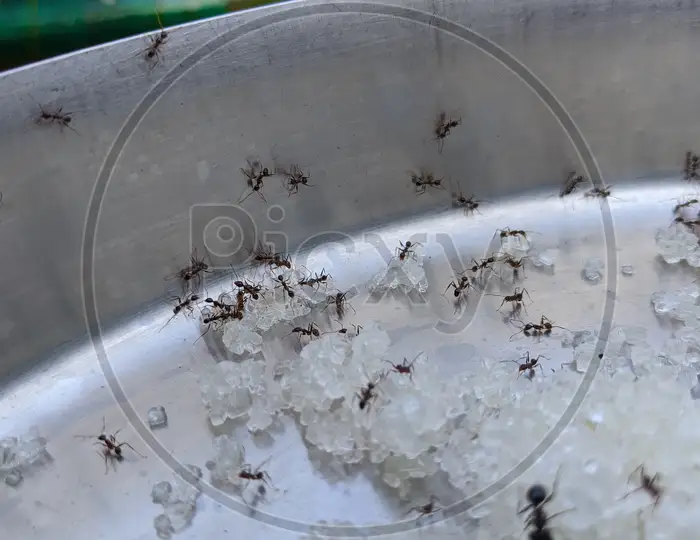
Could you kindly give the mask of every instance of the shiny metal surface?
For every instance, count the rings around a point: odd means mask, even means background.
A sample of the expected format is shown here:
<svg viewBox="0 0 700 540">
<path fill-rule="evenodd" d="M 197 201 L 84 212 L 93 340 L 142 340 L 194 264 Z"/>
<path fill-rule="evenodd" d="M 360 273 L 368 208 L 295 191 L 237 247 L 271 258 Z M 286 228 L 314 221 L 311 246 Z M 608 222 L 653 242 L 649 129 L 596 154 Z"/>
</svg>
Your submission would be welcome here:
<svg viewBox="0 0 700 540">
<path fill-rule="evenodd" d="M 374 232 L 391 253 L 399 240 L 423 233 L 430 252 L 428 304 L 410 309 L 398 301 L 354 302 L 356 321 L 378 317 L 392 336 L 397 357 L 421 347 L 449 372 L 469 369 L 474 350 L 494 357 L 516 347 L 495 311 L 497 298 L 484 298 L 464 331 L 435 330 L 436 320 L 454 315 L 440 295 L 451 278 L 449 244 L 466 260 L 486 253 L 496 229 L 508 226 L 537 231 L 536 244 L 560 250 L 554 277 L 528 270 L 525 284 L 542 311 L 567 328 L 599 327 L 610 283 L 590 286 L 579 278 L 584 259 L 610 256 L 602 225 L 607 210 L 595 202 L 549 199 L 570 169 L 584 169 L 577 152 L 548 105 L 504 65 L 443 28 L 470 28 L 511 53 L 552 92 L 575 121 L 609 184 L 650 177 L 658 180 L 615 192 L 621 201 L 610 200 L 619 261 L 637 266 L 635 277 L 616 280 L 615 323 L 656 326 L 647 299 L 663 283 L 687 278 L 662 272 L 655 263 L 654 230 L 668 225 L 670 200 L 681 195 L 676 180 L 684 152 L 698 141 L 698 36 L 692 23 L 699 9 L 674 3 L 613 2 L 563 3 L 525 1 L 498 8 L 487 2 L 404 2 L 400 6 L 298 3 L 256 10 L 172 30 L 161 61 L 151 71 L 137 53 L 146 46 L 140 37 L 0 75 L 0 191 L 0 244 L 5 249 L 1 278 L 0 436 L 20 433 L 35 423 L 48 439 L 53 462 L 15 490 L 0 487 L 0 522 L 17 538 L 154 538 L 150 486 L 171 477 L 168 462 L 203 464 L 214 452 L 196 378 L 203 364 L 215 361 L 193 322 L 175 320 L 161 332 L 174 282 L 163 280 L 184 265 L 191 250 L 191 222 L 197 231 L 214 216 L 238 220 L 249 243 L 252 231 L 286 251 L 336 240 L 335 245 L 317 248 L 306 264 L 314 271 L 324 267 L 346 286 L 362 284 L 386 262 Z M 246 518 L 245 508 L 208 490 L 192 526 L 177 539 L 236 533 L 256 538 L 295 538 L 305 527 L 274 528 L 267 525 L 342 520 L 358 525 L 390 523 L 401 514 L 396 498 L 361 475 L 330 483 L 311 463 L 292 421 L 249 458 L 254 463 L 273 453 L 268 471 L 284 491 L 262 509 L 271 517 Z M 291 198 L 273 182 L 265 191 L 268 205 L 254 196 L 245 201 L 246 216 L 221 206 L 237 203 L 245 187 L 239 170 L 250 156 L 308 167 L 316 187 Z M 126 463 L 107 478 L 93 448 L 72 435 L 97 432 L 102 416 L 149 458 Z M 405 171 L 428 167 L 488 201 L 481 216 L 450 212 L 449 189 L 416 197 Z M 83 295 L 96 307 L 111 368 L 123 391 L 116 403 L 87 334 Z M 130 406 L 143 419 L 149 407 L 159 403 L 167 407 L 170 427 L 154 433 L 160 447 L 148 448 L 126 425 Z M 443 109 L 464 119 L 439 155 L 430 131 L 436 114 Z M 39 104 L 75 112 L 71 130 L 33 124 Z M 94 189 L 111 155 L 116 159 L 100 206 L 90 204 Z M 98 216 L 93 263 L 82 261 L 84 236 Z M 542 346 L 557 366 L 567 353 L 555 340 Z M 213 259 L 224 268 L 242 259 L 241 253 Z M 94 276 L 94 295 L 80 287 L 86 276 Z"/>
</svg>

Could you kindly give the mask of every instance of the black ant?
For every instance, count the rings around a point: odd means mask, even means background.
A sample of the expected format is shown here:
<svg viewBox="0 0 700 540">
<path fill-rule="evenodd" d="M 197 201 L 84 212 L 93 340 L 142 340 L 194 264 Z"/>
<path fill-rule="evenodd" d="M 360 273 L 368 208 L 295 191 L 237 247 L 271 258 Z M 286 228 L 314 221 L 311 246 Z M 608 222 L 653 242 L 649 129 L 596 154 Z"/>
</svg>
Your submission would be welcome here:
<svg viewBox="0 0 700 540">
<path fill-rule="evenodd" d="M 359 409 L 362 410 L 366 409 L 369 411 L 372 399 L 373 401 L 378 395 L 375 390 L 376 390 L 378 384 L 386 377 L 386 372 L 381 372 L 376 382 L 368 382 L 367 385 L 361 388 L 359 393 L 355 393 L 355 397 L 359 398 Z"/>
<path fill-rule="evenodd" d="M 521 308 L 524 308 L 523 293 L 531 300 L 531 298 L 527 290 L 523 288 L 522 290 L 516 287 L 513 294 L 504 296 L 501 304 L 498 309 L 499 312 L 506 302 L 510 302 L 514 308 L 512 308 L 513 314 L 519 312 Z M 527 312 L 526 308 L 525 310 L 526 314 Z M 491 295 L 494 296 L 499 296 L 497 295 Z"/>
<path fill-rule="evenodd" d="M 511 336 L 510 339 L 522 332 L 525 336 L 541 337 L 543 336 L 548 337 L 554 328 L 560 328 L 566 330 L 566 328 L 559 326 L 553 324 L 549 319 L 542 315 L 539 324 L 533 323 L 528 323 L 523 325 L 520 330 Z"/>
<path fill-rule="evenodd" d="M 191 294 L 183 299 L 178 296 L 173 297 L 173 300 L 177 301 L 176 305 L 173 308 L 173 315 L 165 324 L 161 329 L 165 328 L 170 321 L 181 312 L 184 310 L 187 314 L 191 314 L 194 309 L 192 304 L 198 301 L 201 297 L 197 294 Z"/>
<path fill-rule="evenodd" d="M 474 195 L 472 195 L 468 198 L 464 196 L 461 190 L 458 185 L 458 193 L 452 193 L 453 201 L 453 205 L 456 207 L 460 207 L 464 208 L 465 215 L 469 215 L 471 213 L 478 212 L 478 209 L 481 203 L 486 201 L 476 200 Z"/>
<path fill-rule="evenodd" d="M 576 173 L 577 172 L 571 172 L 568 177 L 560 191 L 559 196 L 562 198 L 573 193 L 578 187 L 581 184 L 586 180 L 584 176 Z"/>
<path fill-rule="evenodd" d="M 515 280 L 519 279 L 519 272 L 522 267 L 524 274 L 524 262 L 528 257 L 526 256 L 516 259 L 511 255 L 507 255 L 500 261 L 508 265 L 513 269 L 513 279 Z"/>
<path fill-rule="evenodd" d="M 480 273 L 481 276 L 484 271 L 491 269 L 493 264 L 498 260 L 496 256 L 493 255 L 485 259 L 483 259 L 479 262 L 472 258 L 473 266 L 466 268 L 473 273 Z"/>
<path fill-rule="evenodd" d="M 611 189 L 612 185 L 605 188 L 597 187 L 592 188 L 588 191 L 584 193 L 584 198 L 599 198 L 601 199 L 612 198 L 620 200 L 620 199 L 611 195 Z"/>
<path fill-rule="evenodd" d="M 518 516 L 529 510 L 531 511 L 525 522 L 525 530 L 529 527 L 533 527 L 529 534 L 529 540 L 554 540 L 551 531 L 547 526 L 551 519 L 572 510 L 572 509 L 562 511 L 550 516 L 548 516 L 544 507 L 555 497 L 560 471 L 557 472 L 551 493 L 548 493 L 547 488 L 540 484 L 536 484 L 529 487 L 526 493 L 526 497 L 529 504 L 517 512 Z"/>
<path fill-rule="evenodd" d="M 39 105 L 40 112 L 35 121 L 36 124 L 41 124 L 45 123 L 50 124 L 57 123 L 62 131 L 64 127 L 66 127 L 77 133 L 77 132 L 70 124 L 72 120 L 72 113 L 68 112 L 63 113 L 63 107 L 59 107 L 55 112 L 48 112 L 43 106 Z"/>
<path fill-rule="evenodd" d="M 193 280 L 197 280 L 197 286 L 201 280 L 201 275 L 204 273 L 210 273 L 209 266 L 205 263 L 203 258 L 201 259 L 197 257 L 196 248 L 190 257 L 190 264 L 186 267 L 182 269 L 176 274 L 170 278 L 167 279 L 179 278 L 186 285 Z"/>
<path fill-rule="evenodd" d="M 522 237 L 526 241 L 528 240 L 527 231 L 521 230 L 512 230 L 507 227 L 504 229 L 500 229 L 498 230 L 501 241 L 509 237 Z"/>
<path fill-rule="evenodd" d="M 245 175 L 248 184 L 251 190 L 247 195 L 238 201 L 238 205 L 245 201 L 248 197 L 254 193 L 258 193 L 262 200 L 266 202 L 266 200 L 262 192 L 264 178 L 270 177 L 273 175 L 267 167 L 263 167 L 259 161 L 255 160 L 253 161 L 247 160 L 248 165 L 248 169 L 241 168 L 241 172 Z"/>
<path fill-rule="evenodd" d="M 271 456 L 265 460 L 253 471 L 250 464 L 245 463 L 241 466 L 241 470 L 238 474 L 238 477 L 248 481 L 259 481 L 275 490 L 271 483 L 271 479 L 269 475 L 266 471 L 261 470 L 262 466 L 270 460 Z M 245 449 L 241 446 L 241 459 L 245 460 Z"/>
<path fill-rule="evenodd" d="M 263 263 L 273 269 L 283 267 L 290 269 L 292 267 L 290 258 L 288 255 L 283 257 L 282 255 L 277 253 L 273 254 L 270 247 L 266 248 L 260 248 L 252 252 L 253 261 L 259 263 Z"/>
<path fill-rule="evenodd" d="M 351 325 L 355 331 L 355 335 L 357 336 L 363 328 L 362 326 L 353 324 Z M 344 335 L 348 333 L 348 328 L 344 327 L 341 327 L 337 332 L 337 333 L 341 334 L 345 334 Z"/>
<path fill-rule="evenodd" d="M 688 181 L 693 180 L 698 178 L 698 169 L 700 166 L 700 157 L 691 151 L 687 151 L 685 156 L 684 169 L 684 179 Z"/>
<path fill-rule="evenodd" d="M 232 283 L 240 289 L 250 296 L 254 300 L 258 300 L 262 292 L 262 286 L 258 285 L 251 284 L 250 282 L 241 280 L 237 280 Z"/>
<path fill-rule="evenodd" d="M 116 471 L 116 462 L 121 462 L 124 458 L 122 448 L 125 446 L 129 448 L 135 453 L 142 458 L 147 458 L 137 451 L 127 442 L 117 443 L 116 436 L 121 430 L 121 429 L 108 436 L 105 431 L 106 427 L 105 419 L 103 416 L 103 424 L 100 436 L 92 436 L 76 435 L 75 438 L 97 438 L 96 444 L 102 447 L 100 454 L 105 459 L 105 474 L 108 474 L 108 461 L 111 461 Z"/>
<path fill-rule="evenodd" d="M 170 35 L 164 30 L 158 12 L 156 12 L 158 23 L 161 29 L 160 33 L 155 36 L 148 36 L 150 44 L 145 51 L 145 59 L 149 61 L 156 59 L 151 67 L 152 70 L 157 65 L 161 57 L 161 49 Z"/>
<path fill-rule="evenodd" d="M 295 297 L 295 293 L 289 285 L 285 279 L 283 275 L 279 275 L 277 278 L 278 282 L 279 280 L 280 285 L 276 286 L 275 288 L 283 287 L 284 291 L 289 297 L 291 299 Z"/>
<path fill-rule="evenodd" d="M 453 128 L 458 127 L 461 123 L 461 118 L 457 119 L 447 118 L 446 112 L 441 112 L 436 119 L 434 130 L 435 139 L 438 143 L 438 150 L 439 154 L 442 154 L 444 144 L 444 140 L 450 133 Z"/>
<path fill-rule="evenodd" d="M 623 496 L 620 500 L 624 499 L 636 492 L 642 490 L 646 491 L 654 501 L 653 508 L 654 510 L 656 508 L 664 492 L 664 488 L 660 487 L 657 483 L 660 478 L 660 474 L 656 473 L 653 477 L 646 473 L 644 465 L 642 464 L 631 473 L 628 479 L 628 483 L 637 471 L 639 471 L 640 486 L 631 491 Z"/>
<path fill-rule="evenodd" d="M 527 377 L 530 381 L 534 378 L 535 372 L 535 367 L 540 367 L 540 368 L 544 374 L 543 369 L 539 361 L 540 358 L 544 358 L 546 359 L 548 358 L 540 354 L 537 358 L 531 359 L 529 351 L 528 350 L 525 357 L 520 358 L 520 360 L 525 360 L 524 362 L 520 362 L 515 360 L 504 361 L 500 362 L 503 363 L 512 362 L 518 364 L 518 379 L 523 373 L 527 372 Z"/>
<path fill-rule="evenodd" d="M 693 231 L 695 226 L 700 226 L 700 218 L 694 219 L 687 219 L 682 216 L 677 216 L 672 222 L 669 228 L 675 224 L 681 224 Z"/>
<path fill-rule="evenodd" d="M 338 320 L 342 320 L 345 314 L 345 307 L 347 306 L 351 308 L 355 312 L 354 308 L 347 302 L 347 295 L 349 291 L 343 292 L 339 291 L 334 295 L 329 295 L 327 298 L 327 306 L 323 310 L 328 309 L 331 305 L 335 305 L 336 313 L 338 317 Z"/>
<path fill-rule="evenodd" d="M 439 502 L 438 497 L 431 495 L 429 502 L 425 504 L 421 505 L 415 506 L 409 509 L 404 515 L 407 515 L 413 512 L 418 512 L 419 515 L 418 518 L 425 516 L 430 515 L 438 511 L 440 508 L 435 504 Z"/>
<path fill-rule="evenodd" d="M 418 243 L 414 243 L 410 241 L 406 241 L 405 245 L 402 241 L 399 241 L 400 247 L 395 248 L 400 261 L 404 261 L 409 254 L 415 259 L 415 250 L 411 248 L 421 245 Z"/>
<path fill-rule="evenodd" d="M 454 297 L 458 299 L 464 293 L 472 286 L 472 284 L 467 276 L 460 276 L 458 284 L 454 282 L 456 281 L 451 281 L 446 288 L 442 296 L 444 296 L 450 288 L 454 288 Z"/>
<path fill-rule="evenodd" d="M 409 378 L 412 382 L 412 378 L 414 370 L 413 367 L 418 358 L 422 353 L 419 353 L 409 364 L 408 361 L 405 357 L 401 364 L 395 364 L 387 360 L 384 361 L 391 364 L 392 368 L 390 371 L 400 374 L 408 375 Z"/>
<path fill-rule="evenodd" d="M 320 337 L 320 331 L 315 323 L 311 322 L 307 328 L 299 327 L 294 327 L 288 336 L 295 333 L 299 334 L 299 339 L 301 339 L 301 336 L 306 336 L 311 338 L 316 337 Z"/>
<path fill-rule="evenodd" d="M 418 174 L 410 173 L 412 183 L 415 185 L 415 190 L 418 195 L 424 194 L 427 190 L 428 187 L 443 189 L 442 178 L 436 178 L 433 173 L 422 171 Z"/>
<path fill-rule="evenodd" d="M 317 287 L 317 288 L 322 284 L 327 284 L 328 279 L 332 279 L 330 275 L 325 273 L 325 269 L 323 269 L 320 274 L 316 273 L 314 275 L 312 278 L 301 278 L 297 283 L 302 286 Z"/>
<path fill-rule="evenodd" d="M 678 204 L 674 206 L 673 211 L 674 214 L 677 214 L 681 209 L 689 207 L 695 204 L 700 204 L 700 200 L 696 199 L 689 199 L 682 203 L 678 203 Z"/>
<path fill-rule="evenodd" d="M 299 192 L 299 188 L 301 185 L 311 187 L 314 185 L 309 184 L 309 176 L 304 174 L 301 168 L 293 164 L 290 171 L 281 171 L 286 176 L 286 180 L 283 180 L 283 185 L 288 192 L 289 197 L 290 196 Z"/>
</svg>

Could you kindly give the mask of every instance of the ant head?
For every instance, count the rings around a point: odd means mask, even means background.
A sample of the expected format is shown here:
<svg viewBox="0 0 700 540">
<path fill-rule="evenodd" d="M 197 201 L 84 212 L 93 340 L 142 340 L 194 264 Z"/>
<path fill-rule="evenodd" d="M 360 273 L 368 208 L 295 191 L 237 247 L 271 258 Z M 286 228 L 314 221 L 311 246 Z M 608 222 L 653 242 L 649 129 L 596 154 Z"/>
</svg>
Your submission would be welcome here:
<svg viewBox="0 0 700 540">
<path fill-rule="evenodd" d="M 155 52 L 153 50 L 149 50 L 147 53 L 147 58 L 151 59 L 155 56 Z"/>
<path fill-rule="evenodd" d="M 254 300 L 258 300 L 259 298 L 259 294 L 257 293 L 253 293 L 251 296 Z"/>
<path fill-rule="evenodd" d="M 264 176 L 268 176 L 270 175 L 269 171 L 270 170 L 266 167 L 262 169 L 262 175 Z"/>
<path fill-rule="evenodd" d="M 278 281 L 283 282 L 284 280 L 284 276 L 281 274 L 277 277 Z"/>
<path fill-rule="evenodd" d="M 101 441 L 105 441 L 107 440 L 107 436 L 105 434 L 102 434 L 96 438 Z"/>
<path fill-rule="evenodd" d="M 526 493 L 526 498 L 532 505 L 536 507 L 543 503 L 547 496 L 547 489 L 543 485 L 539 484 L 535 484 L 529 488 Z"/>
</svg>

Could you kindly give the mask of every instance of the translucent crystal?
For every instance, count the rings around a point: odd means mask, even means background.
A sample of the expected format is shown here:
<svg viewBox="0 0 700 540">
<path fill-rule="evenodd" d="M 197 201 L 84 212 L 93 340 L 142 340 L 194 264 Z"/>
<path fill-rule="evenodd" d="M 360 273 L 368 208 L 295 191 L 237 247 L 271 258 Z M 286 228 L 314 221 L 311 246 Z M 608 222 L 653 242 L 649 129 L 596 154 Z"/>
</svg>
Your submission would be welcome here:
<svg viewBox="0 0 700 540">
<path fill-rule="evenodd" d="M 11 436 L 0 440 L 0 478 L 4 478 L 8 485 L 18 485 L 24 476 L 30 469 L 41 466 L 49 462 L 51 458 L 46 449 L 47 440 L 41 436 L 37 427 L 31 427 L 28 432 L 18 437 Z"/>
<path fill-rule="evenodd" d="M 256 354 L 261 351 L 262 341 L 262 337 L 251 329 L 247 324 L 244 324 L 239 321 L 234 321 L 224 326 L 222 341 L 225 347 L 234 354 L 241 355 L 245 353 Z"/>
<path fill-rule="evenodd" d="M 537 268 L 548 269 L 553 269 L 555 265 L 556 251 L 552 249 L 548 249 L 544 251 L 533 255 L 532 254 L 531 261 L 533 266 Z"/>
<path fill-rule="evenodd" d="M 153 503 L 158 504 L 165 504 L 169 501 L 172 491 L 172 485 L 166 481 L 162 481 L 153 486 L 151 496 Z"/>
<path fill-rule="evenodd" d="M 592 258 L 584 261 L 584 267 L 582 271 L 582 275 L 583 279 L 591 283 L 596 283 L 600 281 L 603 277 L 604 263 L 600 258 Z"/>
<path fill-rule="evenodd" d="M 244 370 L 239 363 L 228 361 L 224 361 L 205 367 L 199 377 L 199 383 L 203 401 L 209 413 L 209 418 L 213 425 L 220 425 L 228 419 L 235 419 L 246 414 L 252 405 L 250 391 L 244 386 L 243 381 Z"/>
<path fill-rule="evenodd" d="M 658 229 L 656 236 L 656 243 L 659 253 L 666 263 L 671 264 L 676 264 L 684 260 L 691 266 L 696 267 L 700 266 L 700 249 L 698 246 L 698 236 L 682 224 L 676 223 L 666 229 Z"/>
<path fill-rule="evenodd" d="M 223 435 L 215 438 L 213 443 L 215 451 L 215 458 L 206 463 L 206 467 L 210 472 L 211 480 L 212 484 L 221 487 L 239 487 L 241 480 L 238 475 L 243 461 L 243 448 L 236 440 L 229 436 Z"/>
<path fill-rule="evenodd" d="M 147 420 L 149 425 L 151 429 L 155 429 L 167 426 L 168 421 L 166 412 L 164 406 L 156 406 L 149 409 L 147 415 Z"/>
<path fill-rule="evenodd" d="M 156 531 L 157 536 L 162 539 L 166 540 L 171 538 L 173 533 L 175 532 L 173 528 L 170 520 L 168 516 L 164 514 L 159 514 L 154 520 L 154 527 Z"/>
<path fill-rule="evenodd" d="M 21 469 L 17 468 L 13 468 L 5 473 L 5 482 L 8 486 L 15 487 L 21 483 L 23 479 L 23 475 Z"/>
<path fill-rule="evenodd" d="M 154 520 L 154 527 L 158 536 L 162 538 L 169 538 L 174 534 L 181 532 L 190 525 L 196 514 L 196 503 L 201 491 L 198 480 L 203 476 L 200 468 L 194 465 L 184 465 L 194 475 L 197 481 L 195 486 L 190 484 L 178 476 L 176 476 L 173 483 L 162 481 L 153 486 L 151 493 L 152 502 L 163 506 L 164 513 L 157 516 Z"/>
<path fill-rule="evenodd" d="M 415 252 L 410 254 L 402 261 L 397 257 L 392 259 L 385 270 L 376 275 L 369 283 L 369 288 L 370 292 L 377 293 L 398 289 L 405 293 L 415 290 L 420 293 L 426 292 L 428 288 L 428 284 L 425 272 L 423 269 L 423 254 L 421 246 L 412 248 Z"/>
<path fill-rule="evenodd" d="M 625 264 L 627 265 L 622 265 L 620 269 L 621 270 L 621 274 L 625 276 L 633 276 L 635 273 L 635 269 L 633 265 Z"/>
</svg>

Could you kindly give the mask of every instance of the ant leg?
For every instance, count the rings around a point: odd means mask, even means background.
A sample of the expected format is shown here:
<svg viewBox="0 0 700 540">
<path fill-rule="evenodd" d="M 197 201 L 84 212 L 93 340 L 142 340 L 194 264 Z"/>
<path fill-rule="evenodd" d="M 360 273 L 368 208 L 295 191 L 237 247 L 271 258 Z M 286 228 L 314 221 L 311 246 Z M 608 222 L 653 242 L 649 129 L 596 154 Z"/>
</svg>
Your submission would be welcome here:
<svg viewBox="0 0 700 540">
<path fill-rule="evenodd" d="M 643 477 L 645 473 L 644 466 L 643 464 L 633 470 L 628 477 L 627 482 L 629 484 L 631 480 L 634 475 L 639 471 L 641 476 Z"/>
<path fill-rule="evenodd" d="M 561 470 L 562 466 L 560 465 L 555 476 L 551 492 L 539 506 L 543 506 L 549 502 L 555 497 L 558 485 L 560 478 Z"/>
<path fill-rule="evenodd" d="M 119 448 L 123 446 L 127 446 L 129 448 L 135 453 L 141 457 L 144 458 L 146 458 L 147 457 L 143 455 L 136 451 L 133 446 L 132 446 L 127 442 L 123 442 L 116 446 Z"/>
<path fill-rule="evenodd" d="M 619 500 L 623 500 L 635 493 L 644 489 L 644 487 L 642 486 L 640 486 L 627 493 L 618 499 Z"/>
</svg>

